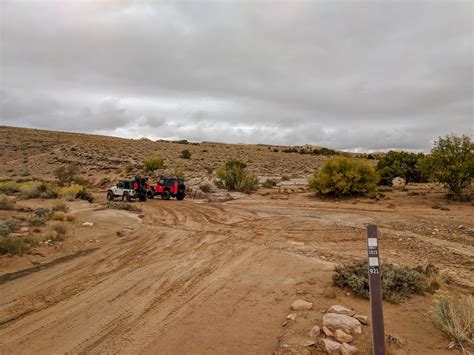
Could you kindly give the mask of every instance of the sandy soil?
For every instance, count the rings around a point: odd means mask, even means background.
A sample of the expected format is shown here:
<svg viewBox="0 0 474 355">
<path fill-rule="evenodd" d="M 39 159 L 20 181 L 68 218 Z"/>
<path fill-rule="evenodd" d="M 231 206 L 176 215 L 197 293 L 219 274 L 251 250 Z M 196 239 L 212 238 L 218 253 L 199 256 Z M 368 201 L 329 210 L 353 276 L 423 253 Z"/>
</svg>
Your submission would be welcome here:
<svg viewBox="0 0 474 355">
<path fill-rule="evenodd" d="M 31 256 L 0 257 L 0 353 L 227 353 L 318 352 L 318 348 L 302 346 L 312 325 L 320 324 L 324 311 L 333 304 L 341 304 L 368 315 L 369 303 L 332 286 L 331 278 L 333 266 L 365 257 L 365 224 L 376 223 L 380 230 L 381 253 L 383 261 L 409 265 L 432 263 L 454 278 L 454 284 L 444 287 L 456 294 L 472 293 L 474 282 L 473 207 L 466 204 L 446 203 L 439 191 L 424 190 L 419 194 L 414 191 L 394 191 L 379 201 L 363 199 L 340 201 L 323 201 L 307 193 L 284 195 L 266 189 L 248 198 L 221 203 L 210 203 L 196 200 L 174 201 L 153 200 L 139 205 L 144 209 L 141 214 L 114 210 L 96 210 L 97 205 L 75 202 L 70 205 L 77 217 L 71 236 L 61 245 L 39 247 Z M 395 354 L 446 354 L 447 341 L 431 323 L 428 313 L 431 306 L 431 295 L 414 297 L 400 305 L 384 304 L 386 333 L 399 336 L 403 342 L 402 349 L 390 349 Z M 300 298 L 313 302 L 313 310 L 299 313 L 295 321 L 286 321 L 291 303 Z M 367 354 L 370 345 L 370 328 L 364 327 L 363 334 L 353 343 Z M 84 221 L 94 222 L 94 227 L 81 227 Z M 443 203 L 444 210 L 435 207 Z"/>
</svg>

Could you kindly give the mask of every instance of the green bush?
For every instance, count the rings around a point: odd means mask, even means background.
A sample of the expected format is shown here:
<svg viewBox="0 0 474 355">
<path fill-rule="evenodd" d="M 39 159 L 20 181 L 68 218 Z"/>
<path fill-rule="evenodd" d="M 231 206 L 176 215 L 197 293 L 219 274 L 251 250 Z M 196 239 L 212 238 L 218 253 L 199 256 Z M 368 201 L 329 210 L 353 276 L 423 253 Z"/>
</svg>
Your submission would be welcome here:
<svg viewBox="0 0 474 355">
<path fill-rule="evenodd" d="M 31 247 L 36 245 L 37 241 L 31 237 L 15 237 L 8 236 L 0 238 L 0 255 L 7 254 L 22 254 L 27 252 Z"/>
<path fill-rule="evenodd" d="M 377 163 L 377 171 L 380 176 L 380 184 L 390 186 L 394 177 L 401 177 L 405 179 L 407 183 L 412 182 L 427 182 L 426 178 L 419 168 L 419 162 L 424 158 L 424 154 L 420 153 L 419 154 L 401 151 L 400 152 L 394 151 L 390 151 Z"/>
<path fill-rule="evenodd" d="M 405 300 L 412 294 L 422 294 L 426 291 L 433 291 L 439 287 L 436 277 L 439 271 L 431 265 L 424 267 L 417 267 L 413 268 L 404 266 L 397 266 L 390 264 L 381 265 L 382 297 L 390 303 L 399 303 Z M 333 281 L 336 286 L 350 290 L 360 297 L 369 298 L 368 264 L 366 260 L 351 265 L 341 266 L 336 267 L 333 276 Z"/>
<path fill-rule="evenodd" d="M 465 199 L 464 192 L 471 184 L 474 174 L 474 146 L 471 142 L 470 137 L 466 136 L 459 137 L 454 135 L 447 135 L 444 137 L 439 137 L 431 151 L 431 155 L 425 158 L 421 164 L 422 171 L 433 181 L 443 184 L 448 187 L 454 198 L 461 200 Z"/>
<path fill-rule="evenodd" d="M 272 188 L 277 185 L 277 182 L 276 181 L 271 179 L 267 179 L 266 181 L 262 183 L 262 186 L 268 188 Z"/>
<path fill-rule="evenodd" d="M 462 296 L 456 304 L 447 291 L 437 291 L 434 296 L 434 302 L 433 309 L 431 314 L 434 324 L 445 333 L 454 344 L 463 352 L 465 345 L 474 345 L 474 300 L 472 295 Z"/>
<path fill-rule="evenodd" d="M 374 192 L 376 190 L 378 178 L 376 172 L 371 166 L 360 160 L 346 157 L 336 156 L 326 161 L 321 170 L 315 172 L 313 176 L 309 180 L 310 187 L 321 193 L 336 196 L 367 195 Z"/>
<path fill-rule="evenodd" d="M 144 160 L 143 162 L 145 169 L 146 172 L 152 172 L 158 169 L 160 169 L 164 167 L 164 160 L 157 154 L 154 155 Z"/>
<path fill-rule="evenodd" d="M 0 194 L 0 210 L 11 210 L 15 208 L 14 202 L 11 198 L 3 194 Z"/>
<path fill-rule="evenodd" d="M 290 179 L 291 178 L 287 175 L 283 175 L 281 179 L 283 181 L 289 181 Z"/>
<path fill-rule="evenodd" d="M 230 190 L 234 190 L 246 193 L 250 193 L 251 191 L 255 190 L 258 184 L 258 178 L 254 175 L 249 174 L 246 170 L 246 164 L 242 162 L 236 160 L 232 160 L 227 162 L 217 170 L 217 176 L 221 182 L 224 187 Z"/>
<path fill-rule="evenodd" d="M 186 149 L 182 151 L 180 157 L 183 159 L 190 159 L 192 155 L 190 151 Z"/>
<path fill-rule="evenodd" d="M 0 224 L 0 238 L 3 237 L 7 237 L 12 231 L 10 227 L 8 225 L 4 224 Z"/>
</svg>

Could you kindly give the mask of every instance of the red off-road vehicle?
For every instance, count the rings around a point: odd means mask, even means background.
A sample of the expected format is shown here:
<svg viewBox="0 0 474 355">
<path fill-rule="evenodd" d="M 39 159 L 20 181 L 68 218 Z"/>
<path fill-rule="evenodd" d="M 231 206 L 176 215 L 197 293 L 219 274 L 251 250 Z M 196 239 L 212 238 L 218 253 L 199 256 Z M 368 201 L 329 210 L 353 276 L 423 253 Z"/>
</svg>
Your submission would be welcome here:
<svg viewBox="0 0 474 355">
<path fill-rule="evenodd" d="M 183 179 L 177 178 L 173 178 L 164 177 L 160 178 L 155 186 L 151 186 L 148 192 L 148 198 L 152 199 L 158 195 L 164 200 L 168 200 L 172 197 L 176 197 L 177 200 L 183 200 L 185 197 L 185 193 L 186 189 L 185 184 Z"/>
</svg>

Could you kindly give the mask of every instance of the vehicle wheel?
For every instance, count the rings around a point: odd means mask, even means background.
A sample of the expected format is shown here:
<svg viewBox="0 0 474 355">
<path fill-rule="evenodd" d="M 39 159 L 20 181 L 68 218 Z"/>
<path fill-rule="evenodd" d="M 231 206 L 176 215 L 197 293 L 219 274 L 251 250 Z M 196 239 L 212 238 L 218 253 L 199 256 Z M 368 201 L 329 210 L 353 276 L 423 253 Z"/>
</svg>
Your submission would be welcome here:
<svg viewBox="0 0 474 355">
<path fill-rule="evenodd" d="M 143 202 L 147 200 L 147 198 L 146 194 L 140 194 L 139 196 L 139 200 Z"/>
<path fill-rule="evenodd" d="M 154 194 L 153 191 L 149 190 L 147 193 L 147 196 L 149 199 L 153 199 L 154 198 Z"/>
<path fill-rule="evenodd" d="M 167 190 L 163 191 L 162 195 L 162 199 L 165 200 L 169 200 L 171 196 L 170 192 L 168 191 L 170 190 Z"/>
<path fill-rule="evenodd" d="M 131 198 L 128 192 L 124 192 L 122 199 L 123 201 L 130 202 Z"/>
<path fill-rule="evenodd" d="M 176 197 L 178 201 L 184 200 L 185 196 L 186 195 L 182 193 L 178 193 Z"/>
<path fill-rule="evenodd" d="M 107 194 L 107 200 L 109 201 L 113 201 L 114 199 L 114 195 L 112 191 L 108 191 Z"/>
</svg>

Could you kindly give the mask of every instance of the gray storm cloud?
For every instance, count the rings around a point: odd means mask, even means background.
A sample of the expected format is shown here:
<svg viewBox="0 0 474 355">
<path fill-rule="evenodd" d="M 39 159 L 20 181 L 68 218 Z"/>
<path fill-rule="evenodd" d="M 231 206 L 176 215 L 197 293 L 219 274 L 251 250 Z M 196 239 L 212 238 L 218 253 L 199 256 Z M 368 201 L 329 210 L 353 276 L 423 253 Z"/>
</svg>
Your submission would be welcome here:
<svg viewBox="0 0 474 355">
<path fill-rule="evenodd" d="M 348 150 L 376 150 L 393 148 L 417 150 L 428 150 L 433 139 L 448 132 L 473 134 L 473 3 L 469 1 L 377 1 L 340 2 L 328 1 L 276 2 L 265 1 L 249 2 L 92 1 L 23 1 L 3 0 L 0 4 L 1 47 L 0 68 L 0 124 L 99 133 L 129 137 L 163 138 L 294 145 L 313 144 Z"/>
</svg>

